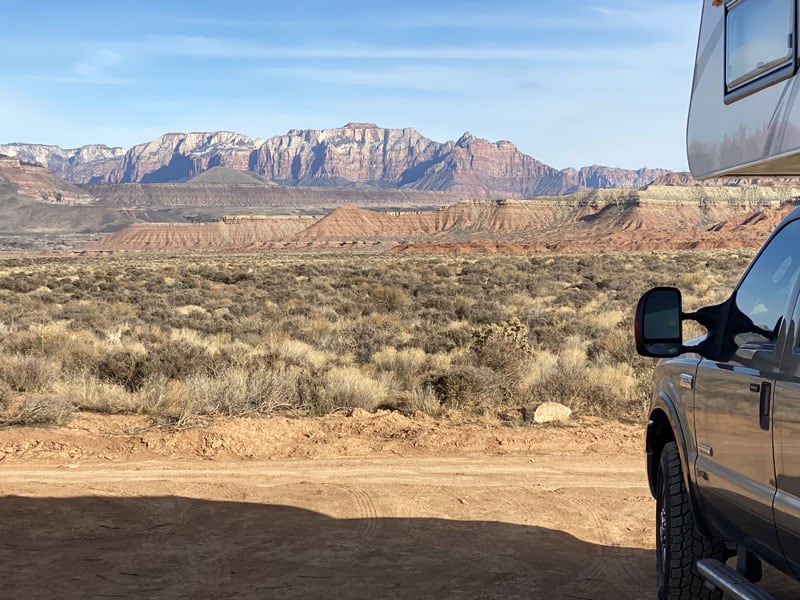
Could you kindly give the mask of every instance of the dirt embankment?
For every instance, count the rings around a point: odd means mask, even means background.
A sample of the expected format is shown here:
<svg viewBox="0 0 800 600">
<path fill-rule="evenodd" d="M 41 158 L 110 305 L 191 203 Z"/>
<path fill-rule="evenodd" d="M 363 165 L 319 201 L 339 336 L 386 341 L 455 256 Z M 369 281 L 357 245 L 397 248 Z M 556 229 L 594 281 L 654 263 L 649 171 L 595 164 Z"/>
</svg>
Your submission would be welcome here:
<svg viewBox="0 0 800 600">
<path fill-rule="evenodd" d="M 237 419 L 179 432 L 150 429 L 142 418 L 78 415 L 67 428 L 0 430 L 0 564 L 4 564 L 0 598 L 123 598 L 396 598 L 519 598 L 636 600 L 653 596 L 655 585 L 653 511 L 644 473 L 642 427 L 595 420 L 560 428 L 511 428 L 488 422 L 454 425 L 426 417 L 356 411 L 352 416 L 334 415 L 318 419 Z M 795 597 L 799 588 L 768 569 L 766 586 L 780 597 Z"/>
</svg>

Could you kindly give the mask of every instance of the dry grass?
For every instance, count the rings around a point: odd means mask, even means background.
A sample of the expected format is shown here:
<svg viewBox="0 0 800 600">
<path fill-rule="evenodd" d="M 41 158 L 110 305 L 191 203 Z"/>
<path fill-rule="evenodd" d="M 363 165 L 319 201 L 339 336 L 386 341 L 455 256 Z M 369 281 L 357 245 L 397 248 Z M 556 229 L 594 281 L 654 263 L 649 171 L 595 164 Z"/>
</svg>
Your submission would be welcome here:
<svg viewBox="0 0 800 600">
<path fill-rule="evenodd" d="M 75 259 L 0 259 L 0 408 L 4 424 L 59 422 L 74 409 L 147 414 L 179 424 L 214 415 L 260 414 L 279 410 L 315 415 L 342 409 L 389 407 L 438 415 L 448 409 L 504 415 L 534 401 L 560 401 L 581 413 L 640 418 L 653 363 L 634 354 L 630 318 L 639 295 L 653 285 L 678 285 L 683 291 L 687 311 L 725 299 L 751 256 L 729 250 L 581 255 L 443 256 L 262 255 Z"/>
</svg>

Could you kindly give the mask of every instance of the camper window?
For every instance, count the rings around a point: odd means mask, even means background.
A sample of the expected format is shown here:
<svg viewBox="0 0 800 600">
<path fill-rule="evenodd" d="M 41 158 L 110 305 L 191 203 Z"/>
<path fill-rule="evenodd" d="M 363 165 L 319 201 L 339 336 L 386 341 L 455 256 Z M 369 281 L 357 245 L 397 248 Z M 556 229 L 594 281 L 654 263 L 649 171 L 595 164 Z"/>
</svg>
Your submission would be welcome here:
<svg viewBox="0 0 800 600">
<path fill-rule="evenodd" d="M 737 0 L 726 5 L 726 93 L 735 93 L 735 100 L 793 74 L 795 61 L 794 43 L 795 25 L 795 0 Z"/>
</svg>

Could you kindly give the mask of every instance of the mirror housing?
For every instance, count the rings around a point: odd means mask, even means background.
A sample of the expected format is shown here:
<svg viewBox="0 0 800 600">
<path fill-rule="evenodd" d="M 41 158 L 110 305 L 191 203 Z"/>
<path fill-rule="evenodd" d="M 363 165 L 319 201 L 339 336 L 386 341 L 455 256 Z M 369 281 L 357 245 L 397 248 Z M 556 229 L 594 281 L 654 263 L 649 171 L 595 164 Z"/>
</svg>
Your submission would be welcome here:
<svg viewBox="0 0 800 600">
<path fill-rule="evenodd" d="M 646 357 L 665 358 L 679 356 L 684 350 L 682 335 L 682 320 L 684 316 L 682 310 L 682 299 L 680 291 L 676 288 L 670 287 L 658 287 L 650 290 L 641 297 L 636 310 L 634 326 L 636 349 L 639 354 Z"/>
</svg>

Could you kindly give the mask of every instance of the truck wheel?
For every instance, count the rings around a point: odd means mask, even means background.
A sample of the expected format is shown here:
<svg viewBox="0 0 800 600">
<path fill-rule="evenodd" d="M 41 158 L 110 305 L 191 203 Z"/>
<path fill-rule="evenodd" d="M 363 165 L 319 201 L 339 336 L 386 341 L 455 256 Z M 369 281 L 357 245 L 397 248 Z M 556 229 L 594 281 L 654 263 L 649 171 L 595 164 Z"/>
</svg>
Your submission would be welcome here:
<svg viewBox="0 0 800 600">
<path fill-rule="evenodd" d="M 704 558 L 715 558 L 724 561 L 725 547 L 721 540 L 710 538 L 704 535 L 696 528 L 690 500 L 685 486 L 679 454 L 675 441 L 664 445 L 660 459 L 657 489 L 656 520 L 656 532 L 658 587 L 658 600 L 722 600 L 722 593 L 718 590 L 712 592 L 706 586 L 694 567 L 697 561 Z"/>
</svg>

